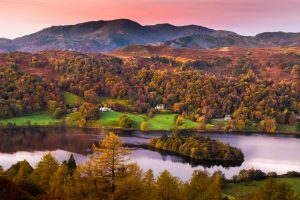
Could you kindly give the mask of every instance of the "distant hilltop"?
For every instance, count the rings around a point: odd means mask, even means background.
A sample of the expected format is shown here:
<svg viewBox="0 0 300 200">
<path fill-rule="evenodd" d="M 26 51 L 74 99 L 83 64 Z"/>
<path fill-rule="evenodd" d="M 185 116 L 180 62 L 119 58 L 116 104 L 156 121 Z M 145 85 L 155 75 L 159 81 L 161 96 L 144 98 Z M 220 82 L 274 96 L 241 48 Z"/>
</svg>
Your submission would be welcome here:
<svg viewBox="0 0 300 200">
<path fill-rule="evenodd" d="M 262 33 L 255 36 L 243 36 L 230 31 L 216 30 L 196 25 L 176 26 L 166 23 L 165 24 L 149 25 L 144 26 L 138 23 L 128 19 L 117 19 L 108 21 L 93 21 L 74 25 L 58 26 L 53 26 L 32 34 L 28 35 L 12 40 L 0 38 L 0 52 L 22 51 L 27 52 L 37 52 L 43 50 L 69 50 L 81 52 L 108 52 L 130 45 L 144 45 L 149 44 L 156 45 L 161 44 L 173 47 L 181 47 L 197 49 L 204 49 L 228 47 L 271 47 L 300 46 L 300 33 L 294 33 L 274 32 Z"/>
</svg>

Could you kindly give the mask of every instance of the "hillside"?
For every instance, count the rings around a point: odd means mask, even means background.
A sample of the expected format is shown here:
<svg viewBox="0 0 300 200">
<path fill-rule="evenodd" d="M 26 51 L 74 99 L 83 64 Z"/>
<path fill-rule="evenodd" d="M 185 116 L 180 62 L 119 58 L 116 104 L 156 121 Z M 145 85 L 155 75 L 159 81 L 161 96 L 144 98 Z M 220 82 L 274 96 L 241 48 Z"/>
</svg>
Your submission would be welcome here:
<svg viewBox="0 0 300 200">
<path fill-rule="evenodd" d="M 236 34 L 235 33 L 224 31 L 219 31 L 195 25 L 185 26 L 175 26 L 168 24 L 161 24 L 149 26 L 143 26 L 136 22 L 126 19 L 116 19 L 118 20 L 104 21 L 96 21 L 83 23 L 74 25 L 60 26 L 54 26 L 26 36 L 21 37 L 11 41 L 6 40 L 1 42 L 0 39 L 0 51 L 18 51 L 37 52 L 43 50 L 70 50 L 82 52 L 107 52 L 117 48 L 132 44 L 138 44 L 159 43 L 168 41 L 180 37 L 197 34 L 222 35 Z"/>
<path fill-rule="evenodd" d="M 273 32 L 262 33 L 257 35 L 253 37 L 249 36 L 231 35 L 223 35 L 219 36 L 202 34 L 198 34 L 179 38 L 166 42 L 166 44 L 175 47 L 181 47 L 199 49 L 205 49 L 227 47 L 241 47 L 245 48 L 262 47 L 273 47 L 296 46 L 300 46 L 300 33 L 295 33 Z"/>
<path fill-rule="evenodd" d="M 172 60 L 178 64 L 183 63 L 197 69 L 216 75 L 235 76 L 246 71 L 245 66 L 252 70 L 261 77 L 273 80 L 298 80 L 293 76 L 291 74 L 292 66 L 300 63 L 300 47 L 249 48 L 227 48 L 198 50 L 186 48 L 173 48 L 167 45 L 157 46 L 152 46 L 132 45 L 117 50 L 111 53 L 112 55 L 130 59 L 134 58 L 140 61 L 139 64 L 152 62 L 153 57 L 167 58 Z M 160 65 L 162 65 L 160 60 Z"/>
<path fill-rule="evenodd" d="M 5 39 L 0 39 L 0 52 L 24 51 L 27 52 L 38 52 L 44 50 L 68 50 L 82 52 L 109 52 L 128 45 L 165 44 L 174 47 L 184 47 L 198 49 L 206 49 L 226 47 L 259 47 L 296 46 L 300 45 L 300 33 L 290 33 L 278 32 L 262 33 L 252 37 L 239 35 L 233 32 L 220 30 L 215 30 L 197 25 L 175 26 L 167 23 L 154 25 L 143 25 L 128 19 L 118 19 L 109 21 L 93 21 L 74 25 L 54 26 L 44 29 L 38 32 L 11 40 Z"/>
<path fill-rule="evenodd" d="M 67 113 L 73 102 L 65 100 L 75 95 L 87 102 L 81 110 L 83 118 L 79 114 L 80 126 L 91 125 L 97 117 L 96 111 L 101 99 L 113 99 L 109 105 L 114 111 L 145 114 L 153 116 L 154 109 L 157 104 L 165 104 L 167 109 L 188 119 L 199 122 L 205 120 L 209 122 L 215 118 L 221 118 L 230 113 L 235 119 L 227 126 L 235 130 L 252 130 L 256 128 L 262 131 L 274 132 L 280 129 L 278 125 L 296 125 L 296 115 L 300 115 L 300 88 L 299 84 L 300 70 L 299 48 L 273 48 L 269 49 L 259 48 L 246 49 L 238 48 L 227 48 L 208 50 L 175 49 L 167 46 L 132 46 L 114 52 L 114 56 L 95 53 L 82 54 L 77 52 L 61 51 L 44 51 L 36 54 L 16 52 L 0 54 L 0 111 L 0 118 L 4 119 L 33 114 L 40 111 L 48 111 L 58 118 Z M 176 124 L 181 124 L 180 120 L 176 119 Z M 85 114 L 86 109 L 90 110 Z"/>
</svg>

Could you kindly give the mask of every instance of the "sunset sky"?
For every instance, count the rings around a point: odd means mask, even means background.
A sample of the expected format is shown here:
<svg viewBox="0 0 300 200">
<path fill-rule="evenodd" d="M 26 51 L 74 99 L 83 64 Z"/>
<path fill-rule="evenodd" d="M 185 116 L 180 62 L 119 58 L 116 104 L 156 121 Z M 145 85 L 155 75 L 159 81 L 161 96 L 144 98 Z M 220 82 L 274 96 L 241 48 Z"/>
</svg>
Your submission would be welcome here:
<svg viewBox="0 0 300 200">
<path fill-rule="evenodd" d="M 29 34 L 50 26 L 55 25 L 76 24 L 76 23 L 94 20 L 105 20 L 121 18 L 126 18 L 134 20 L 142 24 L 170 23 L 176 25 L 196 24 L 216 29 L 224 29 L 234 31 L 240 34 L 251 35 L 266 31 L 275 31 L 300 32 L 300 0 L 0 0 L 0 37 L 13 38 Z"/>
</svg>

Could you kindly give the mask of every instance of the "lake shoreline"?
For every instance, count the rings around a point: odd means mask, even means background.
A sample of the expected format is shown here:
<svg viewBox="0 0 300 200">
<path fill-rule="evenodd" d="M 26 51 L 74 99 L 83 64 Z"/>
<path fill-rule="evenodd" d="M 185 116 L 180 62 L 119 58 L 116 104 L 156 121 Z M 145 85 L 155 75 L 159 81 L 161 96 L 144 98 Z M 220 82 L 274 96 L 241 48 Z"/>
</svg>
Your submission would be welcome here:
<svg viewBox="0 0 300 200">
<path fill-rule="evenodd" d="M 139 132 L 145 134 L 152 134 L 158 132 L 162 133 L 165 132 L 165 133 L 174 131 L 190 133 L 207 134 L 222 134 L 227 135 L 225 134 L 242 135 L 247 135 L 256 134 L 272 136 L 293 136 L 300 137 L 300 132 L 278 132 L 280 131 L 274 132 L 255 131 L 239 130 L 226 131 L 222 130 L 215 130 L 193 129 L 182 129 L 156 130 L 145 130 L 143 131 L 139 129 L 131 128 L 109 127 L 78 127 L 74 126 L 54 125 L 39 125 L 23 126 L 20 125 L 16 126 L 4 126 L 0 127 L 0 130 L 20 128 L 60 128 L 88 130 L 100 130 L 118 132 L 122 131 L 127 132 Z"/>
</svg>

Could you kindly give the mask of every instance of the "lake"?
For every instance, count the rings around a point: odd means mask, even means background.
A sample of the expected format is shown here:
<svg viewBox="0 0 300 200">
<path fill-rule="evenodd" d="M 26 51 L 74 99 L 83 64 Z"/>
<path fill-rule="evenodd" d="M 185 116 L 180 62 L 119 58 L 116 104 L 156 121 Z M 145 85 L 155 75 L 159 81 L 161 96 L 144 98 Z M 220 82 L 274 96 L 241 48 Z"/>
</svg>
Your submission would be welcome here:
<svg viewBox="0 0 300 200">
<path fill-rule="evenodd" d="M 213 139 L 217 139 L 241 149 L 245 156 L 245 160 L 241 166 L 227 167 L 220 165 L 201 163 L 195 163 L 177 155 L 172 155 L 147 149 L 139 148 L 133 148 L 130 157 L 132 162 L 137 162 L 142 169 L 146 170 L 152 168 L 156 176 L 164 169 L 168 170 L 173 174 L 183 180 L 188 180 L 194 170 L 200 169 L 204 169 L 211 173 L 217 170 L 223 171 L 228 179 L 237 173 L 242 169 L 248 169 L 252 167 L 259 169 L 265 172 L 274 172 L 281 174 L 291 171 L 300 171 L 300 139 L 290 136 L 277 135 L 275 136 L 259 134 L 236 134 L 198 133 L 207 136 Z M 92 153 L 91 148 L 92 144 L 102 140 L 104 138 L 107 131 L 91 129 L 75 129 L 34 127 L 36 128 L 22 128 L 0 129 L 0 164 L 5 170 L 18 161 L 26 159 L 34 167 L 45 153 L 50 152 L 54 155 L 57 160 L 61 162 L 69 158 L 70 154 L 73 153 L 78 163 L 84 163 Z M 119 133 L 125 143 L 134 146 L 146 144 L 151 137 L 159 137 L 163 133 L 157 132 L 149 134 L 135 132 L 125 132 Z"/>
</svg>

